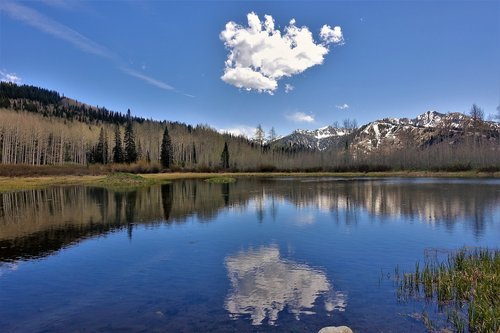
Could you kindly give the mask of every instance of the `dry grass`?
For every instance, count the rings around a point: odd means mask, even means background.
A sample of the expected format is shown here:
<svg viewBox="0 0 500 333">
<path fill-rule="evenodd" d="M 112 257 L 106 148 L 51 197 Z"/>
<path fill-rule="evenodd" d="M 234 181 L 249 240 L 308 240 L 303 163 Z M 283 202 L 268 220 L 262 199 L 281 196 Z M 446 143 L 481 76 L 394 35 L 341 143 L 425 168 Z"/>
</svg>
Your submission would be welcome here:
<svg viewBox="0 0 500 333">
<path fill-rule="evenodd" d="M 314 172 L 310 173 L 303 172 L 285 173 L 287 172 L 241 173 L 199 173 L 183 172 L 169 173 L 147 174 L 141 174 L 142 177 L 157 182 L 180 179 L 207 179 L 215 176 L 236 178 L 243 177 L 341 177 L 345 178 L 368 177 L 407 177 L 411 178 L 426 177 L 453 178 L 481 178 L 485 177 L 494 178 L 500 178 L 500 172 L 490 173 L 479 173 L 474 171 L 458 172 L 437 172 L 400 171 L 396 172 L 384 172 L 354 173 L 350 172 L 344 173 Z M 12 176 L 8 177 L 0 176 L 0 192 L 4 192 L 28 189 L 39 188 L 56 185 L 92 185 L 99 186 L 110 171 L 106 171 L 101 173 L 96 172 L 87 174 L 83 174 L 75 171 L 75 174 L 49 175 L 35 176 Z M 64 166 L 64 171 L 68 167 Z"/>
</svg>

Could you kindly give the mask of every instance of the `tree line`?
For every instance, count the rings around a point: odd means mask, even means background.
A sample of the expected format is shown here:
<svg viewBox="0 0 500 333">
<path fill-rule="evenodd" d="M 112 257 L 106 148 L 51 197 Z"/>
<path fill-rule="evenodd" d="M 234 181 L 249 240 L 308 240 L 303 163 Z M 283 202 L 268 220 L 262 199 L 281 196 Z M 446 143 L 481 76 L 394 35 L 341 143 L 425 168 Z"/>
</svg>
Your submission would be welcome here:
<svg viewBox="0 0 500 333">
<path fill-rule="evenodd" d="M 81 165 L 98 164 L 136 164 L 153 165 L 160 169 L 199 171 L 229 170 L 234 171 L 353 171 L 370 171 L 394 169 L 437 169 L 445 167 L 460 169 L 500 166 L 499 132 L 490 132 L 485 125 L 483 111 L 475 105 L 471 109 L 470 120 L 463 130 L 454 129 L 452 124 L 446 124 L 429 134 L 425 144 L 416 144 L 416 139 L 411 131 L 398 132 L 395 139 L 400 143 L 383 145 L 369 152 L 361 150 L 355 141 L 356 121 L 346 120 L 343 125 L 350 132 L 332 148 L 325 151 L 321 151 L 298 145 L 280 144 L 273 127 L 267 136 L 261 126 L 257 125 L 255 137 L 251 139 L 229 134 L 222 134 L 206 125 L 192 126 L 177 122 L 155 121 L 133 116 L 130 110 L 125 114 L 83 104 L 64 97 L 53 91 L 31 86 L 20 86 L 10 83 L 0 82 L 0 164 L 52 165 L 77 164 Z M 333 127 L 342 127 L 335 123 Z"/>
</svg>

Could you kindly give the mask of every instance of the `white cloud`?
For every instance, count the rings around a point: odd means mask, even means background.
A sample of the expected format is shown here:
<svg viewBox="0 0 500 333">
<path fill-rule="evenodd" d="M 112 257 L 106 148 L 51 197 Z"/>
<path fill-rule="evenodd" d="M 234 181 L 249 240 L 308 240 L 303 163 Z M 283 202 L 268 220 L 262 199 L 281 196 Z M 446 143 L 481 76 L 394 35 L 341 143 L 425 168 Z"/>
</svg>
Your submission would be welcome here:
<svg viewBox="0 0 500 333">
<path fill-rule="evenodd" d="M 287 83 L 286 85 L 285 83 L 285 93 L 288 93 L 294 90 L 296 88 L 292 85 Z"/>
<path fill-rule="evenodd" d="M 311 123 L 315 121 L 314 117 L 313 115 L 309 115 L 302 112 L 295 112 L 295 113 L 287 115 L 286 118 L 289 120 L 296 122 L 307 122 Z"/>
<path fill-rule="evenodd" d="M 260 73 L 249 68 L 243 68 L 240 67 L 236 68 L 227 68 L 224 74 L 221 78 L 227 83 L 231 84 L 239 88 L 242 88 L 248 90 L 268 91 L 271 92 L 275 90 L 277 86 L 277 82 L 265 76 Z"/>
<path fill-rule="evenodd" d="M 336 26 L 333 28 L 328 25 L 323 25 L 320 32 L 320 37 L 323 41 L 327 43 L 340 44 L 344 44 L 344 40 L 341 28 L 340 26 Z"/>
<path fill-rule="evenodd" d="M 344 103 L 345 104 L 337 105 L 336 104 L 336 108 L 341 110 L 345 110 L 349 108 L 350 106 L 348 104 Z"/>
<path fill-rule="evenodd" d="M 254 12 L 247 14 L 248 28 L 231 21 L 227 23 L 224 30 L 220 33 L 220 37 L 229 52 L 225 65 L 224 74 L 220 77 L 224 82 L 243 89 L 272 93 L 277 89 L 278 81 L 282 78 L 298 74 L 313 66 L 322 64 L 325 56 L 329 52 L 328 45 L 334 43 L 341 43 L 343 39 L 340 27 L 331 28 L 325 24 L 321 30 L 320 36 L 323 41 L 322 43 L 316 43 L 310 30 L 306 27 L 297 27 L 293 18 L 282 31 L 275 29 L 274 19 L 269 15 L 265 15 L 263 22 Z"/>
<path fill-rule="evenodd" d="M 217 130 L 221 133 L 224 133 L 231 134 L 235 136 L 243 136 L 247 138 L 252 138 L 255 136 L 256 128 L 254 127 L 249 126 L 245 125 L 236 125 L 236 126 L 224 129 L 221 129 Z"/>
<path fill-rule="evenodd" d="M 9 73 L 4 71 L 0 71 L 0 81 L 7 82 L 16 83 L 16 84 L 21 82 L 21 78 L 14 73 Z"/>
</svg>

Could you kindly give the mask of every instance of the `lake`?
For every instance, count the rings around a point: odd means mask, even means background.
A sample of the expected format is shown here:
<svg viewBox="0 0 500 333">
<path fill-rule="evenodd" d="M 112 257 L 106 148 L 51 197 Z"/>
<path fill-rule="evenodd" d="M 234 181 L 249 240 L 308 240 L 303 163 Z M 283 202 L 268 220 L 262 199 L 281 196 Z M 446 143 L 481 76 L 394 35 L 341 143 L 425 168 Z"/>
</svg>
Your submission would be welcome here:
<svg viewBox="0 0 500 333">
<path fill-rule="evenodd" d="M 420 302 L 398 302 L 393 277 L 396 269 L 409 271 L 429 253 L 443 253 L 465 246 L 498 248 L 500 244 L 500 181 L 483 179 L 388 179 L 282 178 L 242 178 L 231 184 L 213 184 L 198 180 L 181 180 L 131 191 L 118 191 L 81 186 L 61 187 L 0 194 L 0 326 L 2 332 L 316 332 L 322 327 L 346 325 L 359 332 L 426 332 L 419 314 L 433 306 Z"/>
</svg>

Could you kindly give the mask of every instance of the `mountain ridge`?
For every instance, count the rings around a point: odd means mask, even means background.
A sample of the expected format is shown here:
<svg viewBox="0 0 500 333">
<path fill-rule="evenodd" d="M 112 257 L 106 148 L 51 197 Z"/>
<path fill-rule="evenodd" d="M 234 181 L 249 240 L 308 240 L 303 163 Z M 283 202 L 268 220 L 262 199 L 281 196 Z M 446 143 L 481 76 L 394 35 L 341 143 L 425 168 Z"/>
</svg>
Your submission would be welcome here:
<svg viewBox="0 0 500 333">
<path fill-rule="evenodd" d="M 474 119 L 470 116 L 457 112 L 447 114 L 436 111 L 427 111 L 413 118 L 384 118 L 373 121 L 356 128 L 336 127 L 329 125 L 313 130 L 306 130 L 296 129 L 290 134 L 273 141 L 273 144 L 280 145 L 316 149 L 321 151 L 339 147 L 347 144 L 353 148 L 367 152 L 372 151 L 384 144 L 389 143 L 400 148 L 405 140 L 413 137 L 418 142 L 418 146 L 425 144 L 433 144 L 431 137 L 445 134 L 451 138 L 464 135 L 468 128 L 473 127 Z M 487 139 L 498 139 L 500 135 L 500 124 L 493 121 L 476 120 L 480 125 L 482 133 L 487 132 Z"/>
</svg>

